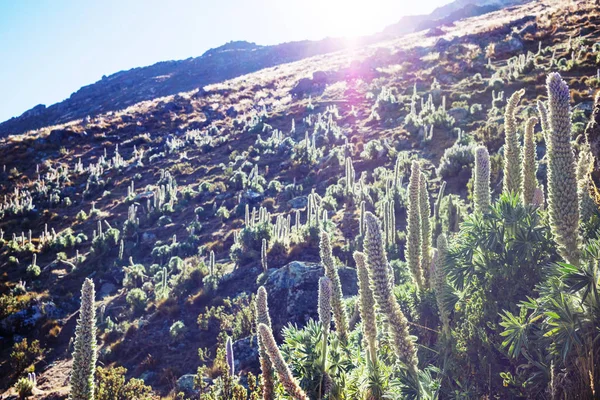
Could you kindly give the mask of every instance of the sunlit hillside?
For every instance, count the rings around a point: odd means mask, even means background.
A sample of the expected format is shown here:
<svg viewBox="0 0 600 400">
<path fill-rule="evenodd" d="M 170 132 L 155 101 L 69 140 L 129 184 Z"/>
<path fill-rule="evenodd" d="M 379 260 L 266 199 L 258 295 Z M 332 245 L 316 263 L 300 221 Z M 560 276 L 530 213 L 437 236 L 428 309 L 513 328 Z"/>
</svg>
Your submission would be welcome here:
<svg viewBox="0 0 600 400">
<path fill-rule="evenodd" d="M 600 10 L 594 1 L 539 0 L 506 7 L 405 35 L 378 35 L 352 43 L 341 41 L 308 55 L 272 60 L 270 48 L 259 64 L 221 71 L 228 80 L 208 78 L 202 87 L 160 97 L 123 91 L 102 98 L 101 111 L 80 117 L 93 109 L 94 90 L 83 90 L 77 112 L 56 106 L 51 113 L 11 121 L 5 130 L 37 128 L 0 138 L 0 398 L 97 400 L 162 399 L 600 399 L 600 194 L 600 94 Z M 182 78 L 159 87 L 167 94 L 192 83 Z M 163 75 L 140 81 L 138 88 L 150 89 Z M 247 44 L 235 43 L 228 46 L 239 50 Z"/>
</svg>

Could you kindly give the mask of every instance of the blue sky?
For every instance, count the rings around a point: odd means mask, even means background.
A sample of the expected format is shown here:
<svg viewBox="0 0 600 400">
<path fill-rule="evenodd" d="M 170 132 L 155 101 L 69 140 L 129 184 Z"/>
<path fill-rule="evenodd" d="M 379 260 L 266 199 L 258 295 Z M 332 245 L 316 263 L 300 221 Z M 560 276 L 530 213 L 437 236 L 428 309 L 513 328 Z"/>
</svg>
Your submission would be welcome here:
<svg viewBox="0 0 600 400">
<path fill-rule="evenodd" d="M 404 15 L 427 13 L 450 0 L 180 0 L 0 0 L 0 122 L 15 116 L 40 103 L 50 105 L 66 98 L 82 86 L 93 83 L 105 75 L 166 60 L 182 59 L 199 56 L 208 49 L 219 46 L 231 40 L 245 40 L 262 44 L 273 44 L 290 41 L 309 39 L 315 40 L 330 36 L 355 36 L 374 33 L 397 21 Z"/>
</svg>

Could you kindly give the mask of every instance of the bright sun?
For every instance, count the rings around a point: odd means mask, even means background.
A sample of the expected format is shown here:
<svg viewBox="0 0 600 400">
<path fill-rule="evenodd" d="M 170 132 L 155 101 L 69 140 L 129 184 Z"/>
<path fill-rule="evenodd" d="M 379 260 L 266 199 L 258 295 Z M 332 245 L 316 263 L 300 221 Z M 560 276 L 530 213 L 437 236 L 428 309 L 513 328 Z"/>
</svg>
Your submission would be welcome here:
<svg viewBox="0 0 600 400">
<path fill-rule="evenodd" d="M 305 3 L 315 11 L 315 24 L 322 24 L 330 26 L 331 36 L 358 36 L 376 33 L 388 25 L 397 22 L 403 16 L 429 12 L 436 6 L 443 2 L 443 0 L 320 0 L 310 0 Z"/>
</svg>

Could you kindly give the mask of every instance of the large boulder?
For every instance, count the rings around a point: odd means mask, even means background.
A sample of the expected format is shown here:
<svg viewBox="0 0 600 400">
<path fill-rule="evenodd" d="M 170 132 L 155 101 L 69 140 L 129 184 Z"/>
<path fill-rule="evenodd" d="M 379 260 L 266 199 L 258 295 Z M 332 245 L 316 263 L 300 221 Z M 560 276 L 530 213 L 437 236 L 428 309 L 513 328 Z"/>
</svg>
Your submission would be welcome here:
<svg viewBox="0 0 600 400">
<path fill-rule="evenodd" d="M 187 394 L 197 393 L 199 392 L 195 389 L 194 382 L 195 375 L 193 374 L 185 374 L 178 379 L 176 383 L 177 389 Z"/>
<path fill-rule="evenodd" d="M 236 372 L 243 371 L 248 369 L 255 370 L 260 370 L 259 362 L 257 338 L 256 336 L 251 336 L 239 340 L 233 343 L 234 365 Z"/>
<path fill-rule="evenodd" d="M 289 206 L 293 209 L 299 209 L 304 208 L 307 206 L 308 202 L 308 197 L 306 196 L 299 196 L 292 199 L 287 202 Z"/>
<path fill-rule="evenodd" d="M 463 107 L 455 107 L 448 110 L 448 114 L 454 118 L 458 121 L 462 121 L 463 120 L 469 116 L 469 110 Z"/>
<path fill-rule="evenodd" d="M 46 319 L 57 319 L 64 316 L 65 312 L 57 307 L 55 303 L 51 301 L 36 301 L 35 304 L 28 308 L 14 313 L 8 316 L 0 321 L 0 332 L 12 334 L 18 332 L 22 332 L 29 331 L 34 328 L 42 321 Z"/>
<path fill-rule="evenodd" d="M 73 138 L 78 137 L 77 133 L 69 129 L 56 129 L 51 131 L 47 138 L 48 143 L 52 145 L 59 145 L 64 144 L 64 142 L 68 140 L 72 140 Z"/>
<path fill-rule="evenodd" d="M 506 58 L 515 55 L 515 53 L 520 52 L 524 49 L 524 45 L 520 38 L 516 35 L 510 35 L 507 39 L 501 42 L 495 44 L 494 51 L 494 56 L 498 59 Z"/>
<path fill-rule="evenodd" d="M 309 94 L 313 92 L 318 92 L 323 90 L 328 84 L 333 82 L 336 78 L 336 73 L 331 71 L 316 71 L 312 73 L 312 78 L 303 78 L 299 80 L 295 86 L 291 89 L 290 93 L 294 96 L 303 96 Z"/>
<path fill-rule="evenodd" d="M 318 263 L 306 263 L 298 261 L 294 261 L 276 270 L 271 270 L 264 285 L 268 293 L 269 303 L 269 308 L 273 326 L 275 332 L 279 332 L 283 326 L 289 322 L 302 326 L 311 318 L 317 318 L 318 281 L 320 277 L 324 275 L 324 268 Z M 338 271 L 342 285 L 343 296 L 352 296 L 358 293 L 356 270 L 348 267 L 339 267 Z"/>
</svg>

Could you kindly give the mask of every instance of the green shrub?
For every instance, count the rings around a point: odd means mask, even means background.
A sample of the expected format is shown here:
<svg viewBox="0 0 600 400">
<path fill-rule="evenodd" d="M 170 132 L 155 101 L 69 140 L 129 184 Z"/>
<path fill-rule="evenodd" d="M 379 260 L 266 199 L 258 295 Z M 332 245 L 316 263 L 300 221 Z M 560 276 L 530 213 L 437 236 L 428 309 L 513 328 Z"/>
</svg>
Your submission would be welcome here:
<svg viewBox="0 0 600 400">
<path fill-rule="evenodd" d="M 11 365 L 15 371 L 19 373 L 34 362 L 37 358 L 43 355 L 44 349 L 40 345 L 39 340 L 33 340 L 30 344 L 26 337 L 22 341 L 14 344 L 10 355 Z"/>
<path fill-rule="evenodd" d="M 143 380 L 132 378 L 127 381 L 125 377 L 127 369 L 123 367 L 98 367 L 96 370 L 96 389 L 95 400 L 151 400 L 155 398 L 151 387 L 145 385 Z"/>
<path fill-rule="evenodd" d="M 27 267 L 26 272 L 30 277 L 34 278 L 38 277 L 41 273 L 41 270 L 39 266 L 35 264 L 32 264 Z"/>
<path fill-rule="evenodd" d="M 158 226 L 163 227 L 172 223 L 172 219 L 168 216 L 164 215 L 160 217 L 157 222 Z"/>
<path fill-rule="evenodd" d="M 256 225 L 249 227 L 244 227 L 239 234 L 239 241 L 232 246 L 230 252 L 231 259 L 239 265 L 243 265 L 254 260 L 260 260 L 260 255 L 263 239 L 269 242 L 273 234 L 271 225 L 268 221 L 263 223 L 257 223 Z"/>
<path fill-rule="evenodd" d="M 445 150 L 444 154 L 440 160 L 440 163 L 437 169 L 437 174 L 445 179 L 456 176 L 464 168 L 469 166 L 474 163 L 474 147 L 471 145 L 466 145 L 456 144 Z"/>
<path fill-rule="evenodd" d="M 135 288 L 130 290 L 126 297 L 126 300 L 134 312 L 139 312 L 143 311 L 146 307 L 147 303 L 147 295 L 141 288 Z"/>
<path fill-rule="evenodd" d="M 21 377 L 23 378 L 19 378 L 15 385 L 15 389 L 19 395 L 19 399 L 25 399 L 32 395 L 33 387 L 34 389 L 34 384 L 33 380 L 25 377 Z"/>
<path fill-rule="evenodd" d="M 187 329 L 183 321 L 175 321 L 171 326 L 169 330 L 169 332 L 170 336 L 174 339 L 176 339 L 184 335 L 187 330 Z"/>
</svg>

